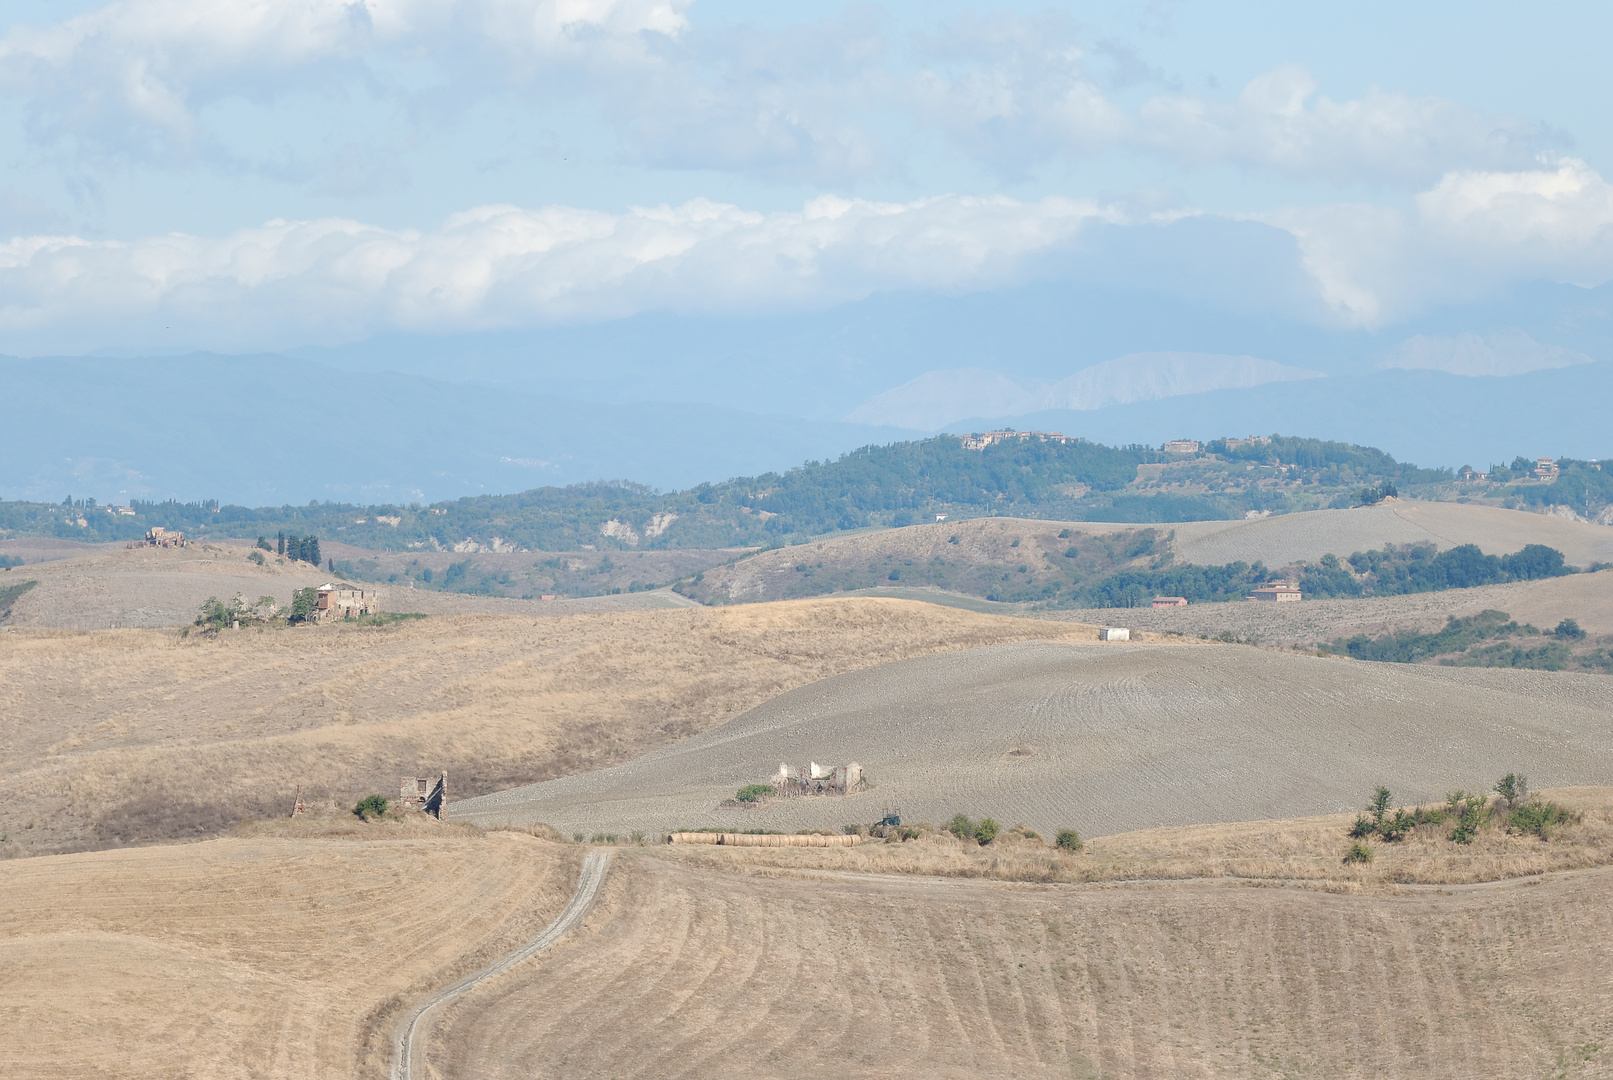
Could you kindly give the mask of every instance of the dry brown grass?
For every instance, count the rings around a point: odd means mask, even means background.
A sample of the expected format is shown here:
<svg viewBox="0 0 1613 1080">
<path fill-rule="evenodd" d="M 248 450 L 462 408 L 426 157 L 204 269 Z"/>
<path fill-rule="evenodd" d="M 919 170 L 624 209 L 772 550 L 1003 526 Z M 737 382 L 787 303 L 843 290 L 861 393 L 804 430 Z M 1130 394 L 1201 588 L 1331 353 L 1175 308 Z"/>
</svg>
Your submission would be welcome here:
<svg viewBox="0 0 1613 1080">
<path fill-rule="evenodd" d="M 1035 882 L 1092 882 L 1229 878 L 1309 883 L 1347 889 L 1464 884 L 1613 865 L 1613 787 L 1548 789 L 1540 795 L 1582 815 L 1579 822 L 1564 826 L 1547 841 L 1508 833 L 1496 816 L 1469 846 L 1449 841 L 1450 826 L 1426 825 L 1394 844 L 1371 840 L 1372 860 L 1363 864 L 1343 861 L 1353 842 L 1346 835 L 1354 815 L 1163 828 L 1110 835 L 1086 843 L 1081 853 L 1062 852 L 1045 837 L 1027 838 L 1018 828 L 1006 830 L 987 847 L 926 825 L 917 839 L 867 842 L 849 849 L 667 848 L 664 855 L 695 867 L 771 875 L 808 871 L 831 871 Z"/>
<path fill-rule="evenodd" d="M 609 765 L 715 726 L 786 690 L 830 675 L 903 658 L 1006 641 L 1092 638 L 1091 628 L 999 618 L 902 600 L 804 601 L 734 610 L 690 609 L 563 618 L 454 617 L 376 628 L 338 626 L 224 633 L 213 639 L 161 631 L 32 631 L 0 635 L 0 744 L 11 767 L 7 800 L 0 804 L 0 852 L 11 855 L 219 834 L 243 819 L 285 814 L 299 783 L 309 799 L 349 804 L 369 791 L 391 796 L 401 775 L 449 771 L 451 798 Z"/>
<path fill-rule="evenodd" d="M 511 833 L 478 834 L 417 819 L 409 824 L 381 823 L 351 829 L 344 821 L 312 819 L 206 843 L 13 861 L 0 881 L 0 958 L 14 989 L 0 1001 L 0 1072 L 39 1078 L 126 1077 L 286 1078 L 380 1076 L 386 1064 L 392 1019 L 402 1006 L 529 940 L 565 905 L 580 861 L 575 851 Z"/>
</svg>

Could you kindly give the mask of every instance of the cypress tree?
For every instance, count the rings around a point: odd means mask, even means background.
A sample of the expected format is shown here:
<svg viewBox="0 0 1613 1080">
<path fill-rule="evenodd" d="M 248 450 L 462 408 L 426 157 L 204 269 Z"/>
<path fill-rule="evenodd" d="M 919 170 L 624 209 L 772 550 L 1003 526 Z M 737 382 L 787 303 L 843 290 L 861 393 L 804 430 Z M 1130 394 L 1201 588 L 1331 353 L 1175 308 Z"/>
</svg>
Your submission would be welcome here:
<svg viewBox="0 0 1613 1080">
<path fill-rule="evenodd" d="M 305 539 L 304 553 L 306 560 L 317 568 L 321 560 L 318 538 L 311 535 Z"/>
<path fill-rule="evenodd" d="M 277 533 L 277 554 L 283 557 L 286 553 L 286 539 L 283 529 Z"/>
</svg>

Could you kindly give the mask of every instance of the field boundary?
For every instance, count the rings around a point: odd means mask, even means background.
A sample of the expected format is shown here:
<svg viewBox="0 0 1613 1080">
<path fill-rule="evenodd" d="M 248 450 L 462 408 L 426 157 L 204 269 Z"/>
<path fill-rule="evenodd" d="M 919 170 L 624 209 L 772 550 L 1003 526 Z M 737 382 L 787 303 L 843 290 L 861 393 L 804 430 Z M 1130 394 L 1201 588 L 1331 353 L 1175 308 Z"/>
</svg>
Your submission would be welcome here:
<svg viewBox="0 0 1613 1080">
<path fill-rule="evenodd" d="M 424 1022 L 432 1010 L 465 993 L 484 981 L 508 969 L 554 944 L 582 918 L 592 906 L 606 875 L 611 859 L 611 852 L 595 850 L 585 857 L 577 885 L 568 904 L 558 917 L 525 946 L 508 954 L 485 969 L 433 994 L 410 1013 L 406 1022 L 401 1024 L 391 1080 L 415 1080 L 416 1065 L 424 1066 L 424 1053 L 416 1051 L 415 1046 L 426 1029 Z"/>
</svg>

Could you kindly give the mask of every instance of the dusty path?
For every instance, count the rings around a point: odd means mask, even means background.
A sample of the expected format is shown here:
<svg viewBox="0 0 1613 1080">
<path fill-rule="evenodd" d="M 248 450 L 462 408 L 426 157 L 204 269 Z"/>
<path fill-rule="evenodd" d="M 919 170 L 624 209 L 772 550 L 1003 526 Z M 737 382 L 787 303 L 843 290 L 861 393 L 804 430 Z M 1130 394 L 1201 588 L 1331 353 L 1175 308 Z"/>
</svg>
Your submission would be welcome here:
<svg viewBox="0 0 1613 1080">
<path fill-rule="evenodd" d="M 392 1076 L 394 1080 L 415 1080 L 418 1065 L 420 1075 L 424 1075 L 424 1054 L 416 1048 L 428 1026 L 423 1022 L 434 1009 L 472 989 L 479 984 L 547 948 L 560 938 L 587 913 L 595 901 L 608 869 L 611 858 L 610 852 L 595 850 L 585 858 L 577 886 L 568 905 L 555 920 L 527 945 L 507 955 L 482 971 L 434 994 L 412 1012 L 405 1023 L 400 1025 L 400 1033 Z"/>
</svg>

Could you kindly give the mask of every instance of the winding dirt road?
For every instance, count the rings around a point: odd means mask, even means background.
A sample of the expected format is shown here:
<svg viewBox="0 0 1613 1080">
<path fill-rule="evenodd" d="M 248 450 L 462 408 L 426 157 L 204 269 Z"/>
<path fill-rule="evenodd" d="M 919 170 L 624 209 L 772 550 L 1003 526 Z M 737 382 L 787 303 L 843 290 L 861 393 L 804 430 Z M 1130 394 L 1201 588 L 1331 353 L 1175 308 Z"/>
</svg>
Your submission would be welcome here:
<svg viewBox="0 0 1613 1080">
<path fill-rule="evenodd" d="M 424 1053 L 416 1048 L 427 1030 L 426 1018 L 436 1008 L 470 990 L 479 984 L 547 948 L 567 933 L 592 907 L 608 870 L 611 853 L 595 850 L 586 856 L 576 888 L 569 903 L 559 916 L 527 945 L 510 953 L 482 971 L 439 991 L 418 1006 L 401 1025 L 392 1073 L 393 1080 L 415 1080 L 417 1071 L 424 1076 Z"/>
</svg>

